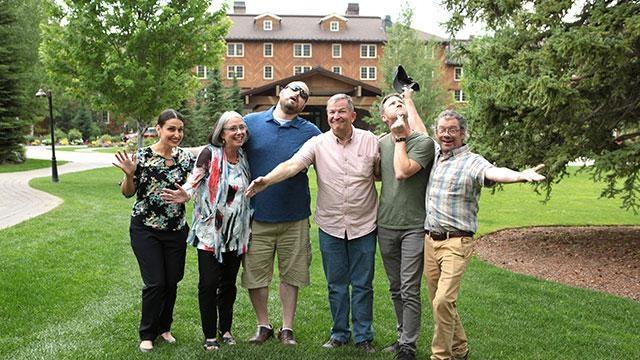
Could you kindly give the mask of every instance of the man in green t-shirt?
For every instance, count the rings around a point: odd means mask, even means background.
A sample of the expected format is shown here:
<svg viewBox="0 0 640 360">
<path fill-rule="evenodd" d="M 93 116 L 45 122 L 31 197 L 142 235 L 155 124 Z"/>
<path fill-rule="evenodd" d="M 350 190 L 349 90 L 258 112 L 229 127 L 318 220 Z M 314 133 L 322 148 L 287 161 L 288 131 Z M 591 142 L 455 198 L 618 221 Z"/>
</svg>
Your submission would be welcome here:
<svg viewBox="0 0 640 360">
<path fill-rule="evenodd" d="M 416 359 L 416 343 L 419 336 L 421 316 L 421 281 L 423 272 L 425 200 L 425 192 L 435 152 L 433 140 L 426 135 L 426 129 L 411 99 L 413 90 L 406 88 L 403 94 L 390 94 L 385 97 L 380 106 L 381 117 L 391 132 L 380 139 L 381 171 L 382 184 L 378 216 L 378 238 L 384 266 L 390 283 L 390 291 L 397 319 L 397 341 L 384 350 L 396 353 L 396 359 Z"/>
</svg>

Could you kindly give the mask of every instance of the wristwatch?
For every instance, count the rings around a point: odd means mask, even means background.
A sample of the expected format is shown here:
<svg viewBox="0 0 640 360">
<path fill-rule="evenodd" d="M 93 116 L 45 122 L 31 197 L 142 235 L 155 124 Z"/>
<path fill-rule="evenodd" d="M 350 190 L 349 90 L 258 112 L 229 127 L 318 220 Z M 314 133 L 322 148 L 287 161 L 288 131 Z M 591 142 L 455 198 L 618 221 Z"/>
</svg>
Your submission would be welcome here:
<svg viewBox="0 0 640 360">
<path fill-rule="evenodd" d="M 406 137 L 395 137 L 395 141 L 396 143 L 401 142 L 406 142 Z"/>
</svg>

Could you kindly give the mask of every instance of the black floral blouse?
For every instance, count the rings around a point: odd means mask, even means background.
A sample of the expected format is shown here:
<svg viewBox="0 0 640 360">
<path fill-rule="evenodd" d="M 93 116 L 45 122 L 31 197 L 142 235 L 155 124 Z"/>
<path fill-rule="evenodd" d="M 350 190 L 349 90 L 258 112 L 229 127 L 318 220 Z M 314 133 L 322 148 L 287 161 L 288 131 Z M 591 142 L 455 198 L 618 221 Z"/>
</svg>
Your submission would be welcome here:
<svg viewBox="0 0 640 360">
<path fill-rule="evenodd" d="M 164 201 L 159 197 L 163 188 L 177 189 L 175 184 L 184 184 L 187 179 L 188 173 L 192 171 L 195 157 L 189 152 L 180 148 L 176 149 L 172 155 L 172 161 L 168 160 L 152 151 L 149 146 L 136 152 L 137 164 L 134 180 L 136 187 L 136 201 L 133 206 L 132 217 L 137 217 L 141 219 L 143 224 L 152 228 L 159 230 L 173 231 L 182 229 L 186 224 L 184 204 L 171 204 Z"/>
</svg>

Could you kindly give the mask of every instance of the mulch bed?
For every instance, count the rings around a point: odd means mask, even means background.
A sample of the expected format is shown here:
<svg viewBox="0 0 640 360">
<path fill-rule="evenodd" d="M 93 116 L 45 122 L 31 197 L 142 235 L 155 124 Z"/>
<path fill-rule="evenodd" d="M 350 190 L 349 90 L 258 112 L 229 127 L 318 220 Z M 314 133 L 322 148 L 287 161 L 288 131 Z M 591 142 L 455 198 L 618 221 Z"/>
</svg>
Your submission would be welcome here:
<svg viewBox="0 0 640 360">
<path fill-rule="evenodd" d="M 478 257 L 504 269 L 578 287 L 601 291 L 640 301 L 640 226 L 586 226 L 582 227 L 535 227 L 508 229 L 488 234 L 478 239 L 475 250 Z"/>
</svg>

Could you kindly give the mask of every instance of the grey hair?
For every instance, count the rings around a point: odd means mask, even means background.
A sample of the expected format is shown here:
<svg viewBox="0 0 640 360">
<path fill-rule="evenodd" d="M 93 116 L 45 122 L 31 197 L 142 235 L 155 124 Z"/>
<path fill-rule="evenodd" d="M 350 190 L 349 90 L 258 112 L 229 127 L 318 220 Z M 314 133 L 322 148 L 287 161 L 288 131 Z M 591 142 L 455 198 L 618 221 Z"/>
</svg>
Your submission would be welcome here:
<svg viewBox="0 0 640 360">
<path fill-rule="evenodd" d="M 386 95 L 382 100 L 379 105 L 379 112 L 381 116 L 384 112 L 384 105 L 387 101 L 389 99 L 392 97 L 397 97 L 402 100 L 404 101 L 403 97 L 401 94 L 397 93 L 393 93 Z"/>
<path fill-rule="evenodd" d="M 441 112 L 436 119 L 435 126 L 437 126 L 440 120 L 446 118 L 453 118 L 457 120 L 458 120 L 460 128 L 463 129 L 467 129 L 467 122 L 465 118 L 460 114 L 456 111 L 451 109 L 448 109 Z"/>
<path fill-rule="evenodd" d="M 244 119 L 242 115 L 235 111 L 225 111 L 220 117 L 214 126 L 213 130 L 209 137 L 209 142 L 213 145 L 217 147 L 224 147 L 224 143 L 222 138 L 222 134 L 225 126 L 230 119 L 237 118 Z M 249 132 L 247 131 L 244 140 L 245 144 L 249 136 Z"/>
<path fill-rule="evenodd" d="M 355 111 L 352 98 L 348 95 L 343 93 L 339 93 L 330 97 L 327 102 L 327 105 L 334 103 L 340 100 L 347 100 L 347 106 L 350 111 Z"/>
</svg>

